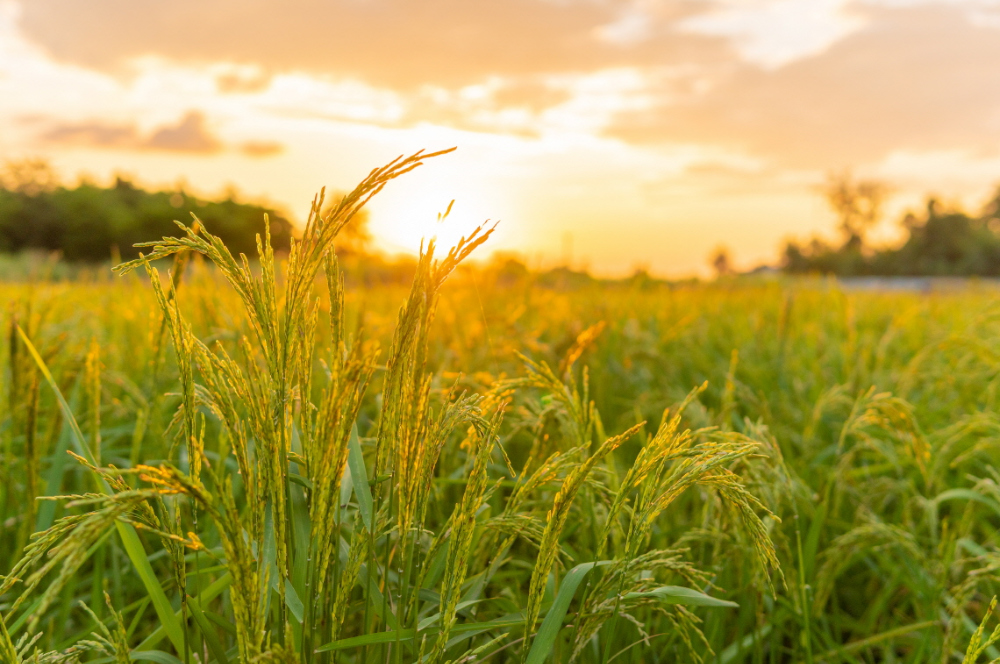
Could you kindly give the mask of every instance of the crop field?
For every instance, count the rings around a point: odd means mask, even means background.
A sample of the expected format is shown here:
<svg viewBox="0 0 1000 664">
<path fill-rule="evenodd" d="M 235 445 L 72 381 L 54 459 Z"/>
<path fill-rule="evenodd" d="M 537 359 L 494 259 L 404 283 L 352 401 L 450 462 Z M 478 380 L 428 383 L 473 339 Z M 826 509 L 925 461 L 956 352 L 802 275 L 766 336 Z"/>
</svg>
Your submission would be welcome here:
<svg viewBox="0 0 1000 664">
<path fill-rule="evenodd" d="M 707 285 L 603 284 L 559 290 L 462 262 L 489 246 L 488 226 L 455 248 L 425 246 L 411 285 L 368 285 L 334 258 L 335 236 L 371 194 L 418 162 L 410 157 L 377 171 L 322 218 L 315 214 L 288 256 L 272 256 L 265 234 L 253 260 L 234 259 L 204 227 L 145 248 L 148 258 L 70 281 L 0 284 L 3 345 L 0 349 L 0 662 L 204 663 L 540 662 L 977 662 L 1000 657 L 990 602 L 1000 589 L 1000 411 L 1000 301 L 995 290 L 972 287 L 946 293 L 844 293 L 831 282 L 723 280 Z"/>
</svg>

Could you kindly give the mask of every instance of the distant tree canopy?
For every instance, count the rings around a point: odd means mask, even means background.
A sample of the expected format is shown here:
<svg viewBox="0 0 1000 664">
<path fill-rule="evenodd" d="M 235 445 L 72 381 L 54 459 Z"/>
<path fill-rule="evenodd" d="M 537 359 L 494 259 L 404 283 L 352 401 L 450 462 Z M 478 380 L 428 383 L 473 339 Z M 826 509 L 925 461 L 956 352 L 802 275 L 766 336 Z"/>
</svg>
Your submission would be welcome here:
<svg viewBox="0 0 1000 664">
<path fill-rule="evenodd" d="M 293 224 L 278 212 L 262 206 L 237 202 L 230 196 L 224 200 L 208 201 L 194 197 L 182 191 L 147 191 L 122 178 L 107 188 L 84 182 L 72 188 L 60 185 L 43 162 L 28 161 L 8 165 L 0 182 L 0 253 L 27 250 L 59 251 L 66 260 L 95 262 L 109 259 L 115 246 L 123 258 L 135 257 L 139 251 L 132 245 L 182 233 L 173 220 L 191 224 L 190 212 L 194 212 L 210 231 L 221 238 L 234 254 L 256 255 L 256 235 L 265 231 L 264 214 L 269 216 L 272 245 L 277 249 L 288 249 L 293 230 Z"/>
<path fill-rule="evenodd" d="M 722 277 L 730 274 L 733 272 L 729 251 L 727 247 L 720 245 L 713 252 L 710 257 L 709 261 L 716 274 L 717 277 Z"/>
<path fill-rule="evenodd" d="M 907 237 L 900 246 L 878 249 L 866 245 L 866 232 L 879 220 L 882 201 L 887 190 L 880 182 L 852 182 L 847 175 L 831 179 L 825 192 L 828 202 L 840 218 L 841 244 L 831 244 L 815 238 L 804 244 L 790 242 L 785 246 L 782 267 L 786 272 L 835 274 L 841 276 L 1000 276 L 1000 188 L 978 214 L 971 215 L 959 209 L 945 209 L 936 199 L 930 198 L 922 212 L 906 214 L 900 222 Z"/>
</svg>

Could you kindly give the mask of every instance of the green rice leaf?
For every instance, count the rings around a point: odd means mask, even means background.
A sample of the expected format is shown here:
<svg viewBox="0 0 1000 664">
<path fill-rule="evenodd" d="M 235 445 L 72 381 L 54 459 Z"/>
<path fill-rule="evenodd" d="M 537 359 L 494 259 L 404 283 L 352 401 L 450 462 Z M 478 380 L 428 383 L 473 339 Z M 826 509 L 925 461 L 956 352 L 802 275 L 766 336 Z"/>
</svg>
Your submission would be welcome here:
<svg viewBox="0 0 1000 664">
<path fill-rule="evenodd" d="M 118 520 L 116 527 L 128 555 L 153 603 L 156 612 L 171 642 L 179 652 L 183 650 L 183 632 L 169 600 L 163 591 L 149 563 L 144 548 L 134 527 Z M 18 325 L 18 331 L 23 342 L 35 361 L 40 371 L 54 392 L 65 419 L 70 427 L 77 452 L 91 464 L 98 465 L 92 453 L 69 405 L 41 356 L 23 330 Z M 106 495 L 111 493 L 110 487 L 104 479 L 98 476 L 99 487 Z"/>
<path fill-rule="evenodd" d="M 379 632 L 343 639 L 327 644 L 316 649 L 316 653 L 341 650 L 369 645 L 396 642 L 398 637 L 399 642 L 412 640 L 417 633 L 414 629 L 403 629 L 405 630 Z M 458 624 L 451 627 L 451 633 L 482 632 L 493 629 L 523 626 L 524 618 L 521 614 L 490 621 Z M 430 636 L 436 635 L 440 630 L 436 628 L 418 632 L 421 637 L 425 635 Z"/>
<path fill-rule="evenodd" d="M 828 505 L 825 501 L 818 508 L 813 516 L 803 548 L 804 559 L 803 563 L 804 567 L 804 571 L 807 579 L 811 579 L 815 570 L 816 554 L 818 549 L 819 539 L 822 533 L 823 526 L 825 525 Z"/>
<path fill-rule="evenodd" d="M 439 621 L 441 617 L 441 613 L 436 613 L 420 621 L 418 625 L 418 631 L 422 631 Z M 484 600 L 471 600 L 458 603 L 455 608 L 456 612 L 461 611 Z"/>
<path fill-rule="evenodd" d="M 133 526 L 119 521 L 116 526 L 124 547 L 150 597 L 155 610 L 168 638 L 179 652 L 183 651 L 184 637 L 178 618 L 174 613 L 171 603 L 163 591 L 147 558 L 146 553 L 136 531 Z"/>
<path fill-rule="evenodd" d="M 289 473 L 288 476 L 289 481 L 311 490 L 313 487 L 312 481 L 298 474 L 293 473 Z"/>
<path fill-rule="evenodd" d="M 373 523 L 373 501 L 369 485 L 367 481 L 367 474 L 356 423 L 352 428 L 349 441 L 349 447 L 348 464 L 350 468 L 355 492 L 364 525 L 368 531 L 372 533 Z"/>
<path fill-rule="evenodd" d="M 398 631 L 392 631 L 376 632 L 339 640 L 320 647 L 315 650 L 316 653 L 326 652 L 353 648 L 384 643 L 397 642 L 397 636 L 400 642 L 412 640 L 415 634 L 415 630 L 411 629 L 405 629 Z M 434 634 L 437 630 L 429 630 L 426 634 Z"/>
<path fill-rule="evenodd" d="M 294 586 L 290 580 L 285 578 L 285 603 L 295 619 L 302 623 L 304 615 L 304 606 Z"/>
<path fill-rule="evenodd" d="M 728 664 L 733 661 L 743 653 L 747 651 L 754 645 L 756 641 L 764 639 L 771 633 L 773 626 L 770 622 L 766 624 L 727 646 L 719 655 L 719 664 Z"/>
<path fill-rule="evenodd" d="M 614 561 L 597 561 L 578 565 L 571 569 L 563 579 L 556 597 L 537 634 L 534 639 L 525 664 L 540 664 L 545 661 L 553 648 L 567 610 L 579 586 L 589 572 L 596 567 L 610 564 Z"/>
<path fill-rule="evenodd" d="M 231 573 L 227 573 L 214 582 L 198 595 L 197 600 L 202 606 L 216 597 L 224 591 L 232 583 L 232 578 Z M 164 626 L 162 625 L 146 638 L 136 649 L 139 651 L 151 651 L 167 634 Z M 180 620 L 180 611 L 174 614 L 176 620 Z"/>
<path fill-rule="evenodd" d="M 664 586 L 653 590 L 641 592 L 633 592 L 625 595 L 626 600 L 647 597 L 654 597 L 667 604 L 677 604 L 689 606 L 699 606 L 718 607 L 739 608 L 737 603 L 712 597 L 699 591 L 690 588 L 675 586 Z"/>
<path fill-rule="evenodd" d="M 954 488 L 942 492 L 933 499 L 934 503 L 939 504 L 946 501 L 955 500 L 967 500 L 980 503 L 990 508 L 996 514 L 1000 514 L 1000 504 L 993 500 L 974 490 L 965 488 Z"/>
<path fill-rule="evenodd" d="M 20 326 L 17 326 L 18 332 L 23 342 L 35 361 L 40 371 L 53 390 L 66 422 L 69 426 L 73 435 L 72 440 L 77 453 L 93 465 L 98 465 L 75 418 L 73 412 L 40 354 Z M 104 488 L 106 494 L 109 490 L 105 483 Z"/>
<path fill-rule="evenodd" d="M 351 472 L 350 464 L 349 463 L 345 465 L 342 477 L 340 491 L 340 505 L 345 505 L 349 502 L 353 489 L 353 476 Z"/>
<path fill-rule="evenodd" d="M 817 656 L 821 660 L 829 660 L 839 656 L 843 657 L 849 653 L 860 651 L 887 640 L 899 638 L 932 627 L 941 628 L 941 620 L 930 620 L 910 624 L 893 629 L 836 647 Z"/>
<path fill-rule="evenodd" d="M 215 630 L 210 623 L 202 611 L 199 602 L 190 597 L 188 603 L 191 614 L 198 626 L 207 644 L 213 655 L 219 664 L 230 664 L 224 648 L 219 640 Z"/>
<path fill-rule="evenodd" d="M 385 599 L 379 587 L 377 579 L 373 575 L 369 575 L 367 565 L 362 565 L 360 569 L 359 576 L 363 586 L 367 585 L 369 594 L 372 599 L 372 608 L 380 618 L 384 620 L 393 631 L 398 627 L 396 618 L 392 611 L 387 609 Z"/>
<path fill-rule="evenodd" d="M 59 494 L 66 462 L 69 457 L 67 453 L 73 439 L 73 435 L 69 424 L 65 420 L 58 441 L 52 454 L 49 468 L 45 475 L 46 481 L 45 496 L 54 496 Z M 36 520 L 35 531 L 40 532 L 46 530 L 53 524 L 57 505 L 56 501 L 46 500 L 39 506 Z"/>
<path fill-rule="evenodd" d="M 273 591 L 280 595 L 279 574 L 276 561 L 277 549 L 272 521 L 272 509 L 269 507 L 266 513 L 265 522 L 265 531 L 263 551 L 263 560 L 269 571 L 268 576 L 270 586 Z M 304 606 L 290 579 L 284 578 L 284 597 L 286 606 L 297 621 L 301 624 L 304 616 Z"/>
<path fill-rule="evenodd" d="M 134 651 L 130 654 L 130 658 L 134 661 L 151 661 L 157 664 L 184 664 L 181 660 L 174 656 L 165 652 L 156 650 L 150 651 Z"/>
<path fill-rule="evenodd" d="M 237 633 L 235 626 L 224 617 L 212 611 L 205 609 L 203 613 L 207 619 L 214 623 L 228 633 L 235 637 Z"/>
</svg>

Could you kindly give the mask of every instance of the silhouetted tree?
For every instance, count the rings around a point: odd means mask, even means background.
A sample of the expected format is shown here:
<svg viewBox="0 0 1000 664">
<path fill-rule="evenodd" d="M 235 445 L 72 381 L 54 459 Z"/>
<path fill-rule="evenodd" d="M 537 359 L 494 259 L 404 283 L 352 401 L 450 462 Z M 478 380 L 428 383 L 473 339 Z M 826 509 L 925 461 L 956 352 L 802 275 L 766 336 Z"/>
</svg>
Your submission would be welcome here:
<svg viewBox="0 0 1000 664">
<path fill-rule="evenodd" d="M 841 226 L 850 230 L 842 246 L 836 248 L 815 238 L 808 246 L 789 241 L 784 250 L 783 270 L 792 273 L 825 273 L 846 276 L 862 275 L 897 276 L 1000 276 L 1000 188 L 977 216 L 970 215 L 960 209 L 946 209 L 935 197 L 928 198 L 923 214 L 908 212 L 899 220 L 907 238 L 900 246 L 879 251 L 863 251 L 864 222 L 859 226 Z"/>
<path fill-rule="evenodd" d="M 889 188 L 883 183 L 875 180 L 854 180 L 848 171 L 840 174 L 830 174 L 823 191 L 828 203 L 839 218 L 839 228 L 845 239 L 845 246 L 855 247 L 860 251 L 863 247 L 866 233 L 881 219 L 883 204 Z"/>
<path fill-rule="evenodd" d="M 732 267 L 728 248 L 724 246 L 719 246 L 712 252 L 710 259 L 710 263 L 715 272 L 717 277 L 726 276 L 732 272 Z"/>
</svg>

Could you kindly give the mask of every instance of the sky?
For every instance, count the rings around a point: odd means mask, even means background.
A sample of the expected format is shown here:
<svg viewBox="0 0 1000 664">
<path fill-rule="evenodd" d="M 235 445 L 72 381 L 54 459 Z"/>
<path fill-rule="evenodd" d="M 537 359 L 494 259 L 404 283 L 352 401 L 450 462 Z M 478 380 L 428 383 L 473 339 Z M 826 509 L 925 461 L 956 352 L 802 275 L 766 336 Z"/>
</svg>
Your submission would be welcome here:
<svg viewBox="0 0 1000 664">
<path fill-rule="evenodd" d="M 883 180 L 892 188 L 886 220 L 876 237 L 891 243 L 898 215 L 931 194 L 975 210 L 1000 182 L 1000 0 L 412 0 L 0 0 L 0 160 L 45 157 L 67 182 L 82 176 L 101 183 L 123 173 L 150 187 L 179 186 L 208 196 L 235 189 L 247 200 L 268 201 L 303 221 L 316 190 L 351 190 L 371 169 L 418 149 L 459 148 L 393 183 L 371 205 L 371 229 L 385 252 L 414 252 L 424 236 L 451 243 L 486 219 L 500 223 L 486 251 L 517 252 L 533 267 L 566 263 L 611 277 L 642 269 L 667 277 L 707 274 L 712 250 L 725 245 L 738 269 L 776 261 L 787 238 L 832 237 L 835 221 L 819 191 L 830 172 Z M 453 214 L 442 224 L 435 220 L 454 198 Z"/>
</svg>

